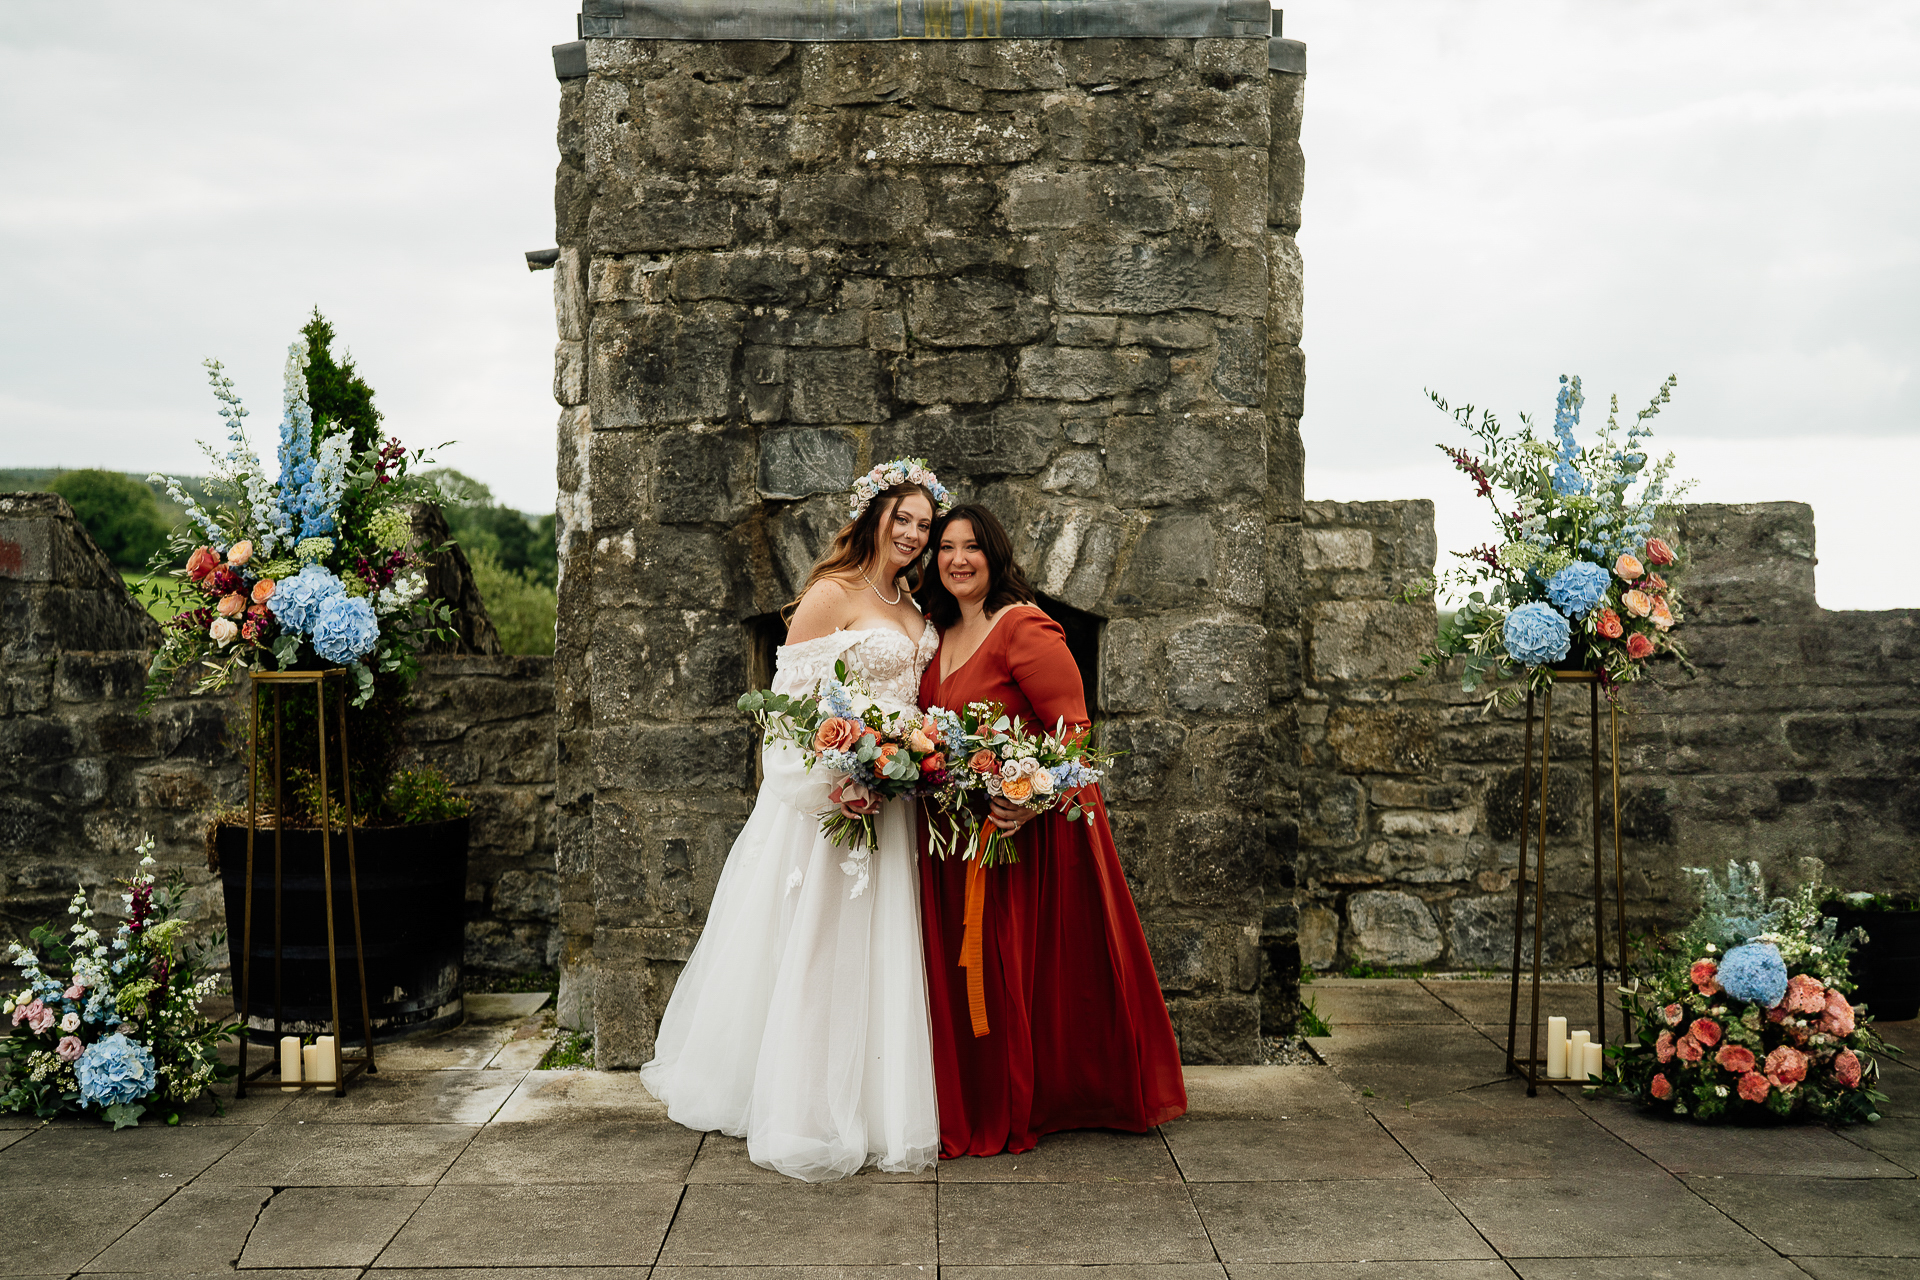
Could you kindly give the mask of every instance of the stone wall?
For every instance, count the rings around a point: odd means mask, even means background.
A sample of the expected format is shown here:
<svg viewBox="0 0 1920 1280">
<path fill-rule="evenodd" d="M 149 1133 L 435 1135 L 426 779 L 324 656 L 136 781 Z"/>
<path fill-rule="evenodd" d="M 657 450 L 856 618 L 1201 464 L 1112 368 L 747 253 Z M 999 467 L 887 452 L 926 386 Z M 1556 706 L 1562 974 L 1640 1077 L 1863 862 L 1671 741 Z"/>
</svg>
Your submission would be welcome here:
<svg viewBox="0 0 1920 1280">
<path fill-rule="evenodd" d="M 63 920 L 76 883 L 90 887 L 97 908 L 112 916 L 120 907 L 111 881 L 132 874 L 138 841 L 151 834 L 160 862 L 186 868 L 204 920 L 222 918 L 219 878 L 208 871 L 203 835 L 211 812 L 246 803 L 242 749 L 246 712 L 244 696 L 169 696 L 143 716 L 138 708 L 158 630 L 60 498 L 45 494 L 0 494 L 0 937 L 23 937 L 36 924 Z M 553 690 L 550 659 L 436 655 L 425 658 L 408 727 L 411 761 L 436 764 L 474 801 L 467 963 L 476 971 L 509 974 L 557 964 L 551 802 L 554 777 L 552 721 Z M 483 617 L 462 630 L 488 630 Z"/>
<path fill-rule="evenodd" d="M 1258 1053 L 1264 949 L 1292 955 L 1291 776 L 1270 763 L 1289 759 L 1298 611 L 1283 571 L 1299 545 L 1302 383 L 1300 253 L 1302 49 L 1266 39 L 1264 8 L 1237 38 L 893 40 L 838 43 L 596 39 L 558 51 L 563 86 L 556 196 L 560 526 L 558 810 L 563 1021 L 595 1026 L 601 1066 L 636 1066 L 650 1056 L 658 1016 L 699 931 L 722 862 L 752 803 L 752 736 L 732 704 L 751 676 L 765 678 L 783 606 L 842 520 L 849 480 L 877 460 L 925 454 L 951 487 L 1000 511 L 1049 606 L 1098 643 L 1096 707 L 1127 754 L 1108 791 L 1117 838 L 1188 1061 L 1252 1061 Z M 1234 4 L 1167 6 L 1185 22 L 1250 8 Z M 615 5 L 637 24 L 690 6 Z M 1291 973 L 1280 973 L 1271 993 L 1291 1008 Z"/>
<path fill-rule="evenodd" d="M 1678 532 L 1693 561 L 1683 585 L 1690 605 L 1682 635 L 1697 671 L 1664 660 L 1628 692 L 1621 758 L 1629 933 L 1683 922 L 1693 903 L 1680 868 L 1757 857 L 1774 880 L 1786 881 L 1806 854 L 1824 859 L 1832 882 L 1851 888 L 1920 891 L 1920 636 L 1920 610 L 1829 612 L 1815 605 L 1813 512 L 1799 503 L 1686 507 Z M 1399 681 L 1434 630 L 1431 606 L 1391 602 L 1396 587 L 1424 576 L 1435 560 L 1430 502 L 1307 503 L 1301 563 L 1308 594 L 1308 667 L 1299 711 L 1302 749 L 1300 953 L 1310 968 L 1351 964 L 1504 969 L 1511 956 L 1523 720 L 1520 709 L 1491 710 L 1449 680 Z M 1585 964 L 1592 960 L 1592 813 L 1586 690 L 1556 697 L 1549 816 L 1548 964 Z M 1610 780 L 1603 778 L 1600 824 L 1608 895 L 1613 891 Z M 1617 949 L 1609 908 L 1608 953 Z"/>
</svg>

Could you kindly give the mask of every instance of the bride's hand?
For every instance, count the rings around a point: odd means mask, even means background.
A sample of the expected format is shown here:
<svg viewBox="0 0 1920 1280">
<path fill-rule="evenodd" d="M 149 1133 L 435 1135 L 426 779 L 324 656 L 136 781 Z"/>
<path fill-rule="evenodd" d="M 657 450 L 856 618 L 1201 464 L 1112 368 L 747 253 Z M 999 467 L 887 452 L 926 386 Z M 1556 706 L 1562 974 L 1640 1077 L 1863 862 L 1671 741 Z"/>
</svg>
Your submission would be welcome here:
<svg viewBox="0 0 1920 1280">
<path fill-rule="evenodd" d="M 1014 805 L 1000 798 L 995 798 L 992 803 L 990 813 L 990 820 L 1002 831 L 1010 834 L 1018 831 L 1020 827 L 1037 815 L 1034 810 L 1021 806 Z"/>
</svg>

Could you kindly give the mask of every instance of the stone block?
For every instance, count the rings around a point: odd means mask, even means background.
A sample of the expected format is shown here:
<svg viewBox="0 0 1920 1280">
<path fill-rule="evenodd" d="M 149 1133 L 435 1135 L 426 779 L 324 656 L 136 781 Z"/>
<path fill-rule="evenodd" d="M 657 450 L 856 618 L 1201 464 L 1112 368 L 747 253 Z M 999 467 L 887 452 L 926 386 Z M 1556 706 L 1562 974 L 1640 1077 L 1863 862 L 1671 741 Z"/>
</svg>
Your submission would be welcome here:
<svg viewBox="0 0 1920 1280">
<path fill-rule="evenodd" d="M 1168 1004 L 1183 1063 L 1191 1065 L 1246 1065 L 1260 1061 L 1261 1010 L 1257 996 L 1224 996 L 1204 999 L 1175 999 Z"/>
<path fill-rule="evenodd" d="M 909 403 L 926 405 L 941 404 L 971 405 L 993 402 L 1004 396 L 1008 383 L 1007 363 L 997 352 L 970 351 L 944 355 L 924 356 L 904 361 L 896 368 L 896 397 Z"/>
<path fill-rule="evenodd" d="M 1156 92 L 1145 110 L 1149 134 L 1156 146 L 1267 147 L 1269 140 L 1266 97 L 1267 85 L 1248 79 L 1229 89 L 1201 88 L 1163 88 Z"/>
<path fill-rule="evenodd" d="M 746 342 L 780 347 L 853 347 L 865 345 L 866 317 L 860 310 L 819 307 L 793 309 L 779 307 L 762 316 L 757 316 L 747 322 L 744 331 Z"/>
<path fill-rule="evenodd" d="M 1139 606 L 1157 611 L 1187 607 L 1212 600 L 1217 589 L 1215 568 L 1217 556 L 1215 516 L 1210 512 L 1175 509 L 1155 516 L 1140 533 L 1116 597 L 1122 605 Z"/>
<path fill-rule="evenodd" d="M 1139 162 L 1147 152 L 1146 123 L 1135 102 L 1115 96 L 1060 95 L 1049 100 L 1044 109 L 1044 129 L 1050 153 L 1059 160 L 1113 164 Z"/>
<path fill-rule="evenodd" d="M 1405 966 L 1425 964 L 1439 957 L 1443 950 L 1440 931 L 1426 903 L 1410 894 L 1389 890 L 1354 893 L 1348 900 L 1348 951 L 1357 958 L 1384 965 Z"/>
<path fill-rule="evenodd" d="M 1262 326 L 1240 325 L 1219 330 L 1212 375 L 1213 389 L 1228 403 L 1251 406 L 1261 404 L 1266 394 L 1266 366 L 1267 336 Z"/>
<path fill-rule="evenodd" d="M 715 533 L 686 527 L 668 528 L 644 525 L 599 537 L 594 544 L 593 601 L 601 609 L 637 606 L 710 611 L 726 599 L 733 584 L 721 539 Z"/>
<path fill-rule="evenodd" d="M 1340 769 L 1350 773 L 1419 774 L 1429 772 L 1436 766 L 1436 719 L 1431 712 L 1401 707 L 1361 706 L 1340 706 L 1329 714 L 1325 739 Z"/>
<path fill-rule="evenodd" d="M 710 613 L 657 609 L 602 609 L 594 619 L 592 680 L 596 725 L 604 726 L 727 714 L 747 684 L 748 638 L 738 624 Z"/>
<path fill-rule="evenodd" d="M 1237 497 L 1258 502 L 1265 469 L 1265 442 L 1257 414 L 1230 410 L 1222 414 L 1198 413 L 1115 420 L 1108 431 L 1107 462 L 1109 481 L 1116 492 L 1127 494 L 1127 506 L 1156 506 L 1183 502 L 1214 509 L 1229 507 Z"/>
<path fill-rule="evenodd" d="M 887 415 L 880 391 L 880 356 L 868 350 L 817 349 L 791 351 L 787 358 L 788 418 L 797 423 L 869 423 L 885 421 Z"/>
<path fill-rule="evenodd" d="M 1063 309 L 1088 313 L 1148 314 L 1184 310 L 1210 311 L 1216 314 L 1264 319 L 1267 303 L 1266 267 L 1263 254 L 1220 254 L 1184 245 L 1076 243 L 1067 246 L 1054 266 L 1053 299 Z"/>
<path fill-rule="evenodd" d="M 686 249 L 712 249 L 734 244 L 738 232 L 734 200 L 698 184 L 652 181 L 626 186 L 613 184 L 593 202 L 588 231 L 590 247 L 597 253 L 654 253 Z"/>
<path fill-rule="evenodd" d="M 671 265 L 670 296 L 686 301 L 721 299 L 749 305 L 788 305 L 823 301 L 832 282 L 829 264 L 806 252 L 771 250 L 757 246 L 735 251 L 678 255 Z"/>
<path fill-rule="evenodd" d="M 938 347 L 1019 345 L 1030 342 L 1047 331 L 1050 316 L 1045 302 L 1002 280 L 967 276 L 949 280 L 915 281 L 912 286 L 906 321 L 913 340 Z"/>
<path fill-rule="evenodd" d="M 724 419 L 730 410 L 733 360 L 741 338 L 741 319 L 736 309 L 723 303 L 705 302 L 686 308 L 640 307 L 635 314 L 616 316 L 603 312 L 592 322 L 590 391 L 594 422 L 597 429 Z"/>
<path fill-rule="evenodd" d="M 1011 404 L 986 412 L 924 412 L 886 424 L 873 431 L 870 445 L 874 457 L 925 456 L 936 471 L 944 475 L 999 474 L 1029 475 L 1039 471 L 1058 448 L 1062 437 L 1059 419 L 1048 407 Z"/>
<path fill-rule="evenodd" d="M 61 703 L 91 703 L 138 698 L 145 687 L 148 656 L 144 650 L 125 651 L 85 652 L 61 651 L 54 662 L 52 694 Z"/>
<path fill-rule="evenodd" d="M 763 498 L 797 499 L 819 494 L 844 492 L 858 462 L 858 441 L 851 433 L 825 429 L 790 429 L 763 433 L 760 445 L 758 490 Z"/>
<path fill-rule="evenodd" d="M 641 129 L 656 172 L 701 172 L 726 175 L 735 169 L 738 146 L 740 103 L 736 87 L 723 83 L 710 83 L 686 74 L 674 74 L 644 83 L 635 96 L 642 115 Z"/>
<path fill-rule="evenodd" d="M 1160 706 L 1163 684 L 1159 676 L 1164 669 L 1163 640 L 1149 623 L 1133 619 L 1115 619 L 1103 631 L 1101 661 L 1102 690 L 1099 702 L 1106 711 L 1120 713 L 1153 711 Z"/>
<path fill-rule="evenodd" d="M 1374 556 L 1373 535 L 1366 529 L 1309 528 L 1302 531 L 1300 540 L 1301 568 L 1308 571 L 1333 570 L 1362 570 L 1372 566 Z"/>
<path fill-rule="evenodd" d="M 1296 241 L 1290 234 L 1270 233 L 1268 237 L 1269 292 L 1266 326 L 1269 339 L 1277 345 L 1285 347 L 1299 347 L 1304 335 L 1304 264 Z"/>
<path fill-rule="evenodd" d="M 924 227 L 928 211 L 926 194 L 916 180 L 875 174 L 839 174 L 797 175 L 781 185 L 780 219 L 791 231 L 814 240 L 850 244 L 888 243 L 898 239 L 902 228 Z"/>
<path fill-rule="evenodd" d="M 1264 677 L 1264 628 L 1255 625 L 1201 622 L 1176 630 L 1167 637 L 1165 652 L 1167 697 L 1173 706 L 1189 711 L 1230 716 L 1249 716 L 1262 712 L 1267 704 Z"/>
<path fill-rule="evenodd" d="M 1434 643 L 1438 628 L 1432 606 L 1378 601 L 1326 601 L 1314 605 L 1309 612 L 1312 677 L 1318 682 L 1395 679 L 1417 669 L 1419 655 Z M 1310 539 L 1320 531 L 1308 531 Z"/>
<path fill-rule="evenodd" d="M 854 146 L 864 160 L 883 164 L 984 165 L 1016 163 L 1032 157 L 1044 143 L 1034 120 L 1021 114 L 967 114 L 939 111 L 914 111 L 903 115 L 870 115 L 859 129 Z"/>
<path fill-rule="evenodd" d="M 1268 378 L 1266 404 L 1268 415 L 1297 421 L 1305 412 L 1306 361 L 1304 353 L 1299 347 L 1274 345 L 1269 348 L 1267 359 Z"/>
<path fill-rule="evenodd" d="M 1340 921 L 1337 913 L 1322 907 L 1309 907 L 1300 909 L 1298 927 L 1298 945 L 1301 965 L 1318 970 L 1330 969 L 1338 958 Z"/>
<path fill-rule="evenodd" d="M 1301 780 L 1299 839 L 1308 845 L 1331 846 L 1346 846 L 1358 843 L 1365 833 L 1367 817 L 1365 789 L 1357 779 L 1344 777 L 1310 776 Z"/>
<path fill-rule="evenodd" d="M 744 431 L 702 427 L 668 431 L 659 437 L 654 453 L 651 514 L 659 523 L 729 523 L 741 520 L 751 511 L 754 488 L 751 477 L 756 455 L 751 437 Z"/>
<path fill-rule="evenodd" d="M 1119 754 L 1110 767 L 1103 789 L 1110 801 L 1131 802 L 1149 802 L 1161 794 L 1166 774 L 1183 757 L 1188 730 L 1177 721 L 1142 718 L 1115 720 L 1107 723 L 1105 747 Z"/>
</svg>

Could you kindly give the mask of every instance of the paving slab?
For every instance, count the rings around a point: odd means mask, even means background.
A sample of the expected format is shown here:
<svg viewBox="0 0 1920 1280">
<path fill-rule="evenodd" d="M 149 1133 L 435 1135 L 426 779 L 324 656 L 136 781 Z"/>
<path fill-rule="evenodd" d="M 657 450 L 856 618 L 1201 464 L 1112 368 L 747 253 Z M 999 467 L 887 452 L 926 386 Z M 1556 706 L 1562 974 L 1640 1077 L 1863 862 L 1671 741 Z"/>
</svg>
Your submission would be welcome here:
<svg viewBox="0 0 1920 1280">
<path fill-rule="evenodd" d="M 1510 1263 L 1523 1280 L 1804 1280 L 1805 1272 L 1788 1260 L 1771 1255 L 1728 1258 L 1694 1257 L 1683 1242 L 1676 1242 L 1670 1258 L 1637 1257 L 1611 1258 L 1515 1259 Z"/>
<path fill-rule="evenodd" d="M 482 1129 L 472 1125 L 438 1125 L 340 1123 L 263 1126 L 204 1174 L 199 1182 L 275 1186 L 432 1186 Z"/>
<path fill-rule="evenodd" d="M 670 1266 L 728 1265 L 804 1266 L 908 1264 L 932 1267 L 937 1263 L 933 1183 L 899 1184 L 857 1178 L 813 1185 L 787 1180 L 785 1185 L 696 1185 L 686 1187 L 658 1262 Z"/>
<path fill-rule="evenodd" d="M 351 1188 L 347 1187 L 295 1188 L 278 1191 L 262 1210 L 240 1257 L 239 1268 L 362 1267 L 369 1265 L 425 1200 L 430 1192 L 424 1187 Z"/>
<path fill-rule="evenodd" d="M 466 1024 L 435 1035 L 408 1039 L 376 1050 L 376 1057 L 381 1073 L 438 1070 L 484 1070 L 509 1040 L 513 1029 L 511 1024 Z"/>
<path fill-rule="evenodd" d="M 1688 1191 L 1683 1183 L 1656 1168 L 1652 1172 L 1525 1180 L 1498 1178 L 1440 1180 L 1435 1184 L 1505 1258 L 1669 1257 L 1678 1256 L 1735 1257 L 1767 1253 L 1767 1246 Z"/>
<path fill-rule="evenodd" d="M 232 1125 L 253 1126 L 271 1122 L 293 1101 L 297 1094 L 284 1092 L 277 1087 L 267 1087 L 260 1081 L 250 1086 L 246 1098 L 236 1098 L 232 1080 L 215 1085 L 206 1095 L 182 1108 L 181 1126 Z M 264 1060 L 262 1055 L 255 1053 L 255 1066 Z"/>
<path fill-rule="evenodd" d="M 1526 1118 L 1490 1111 L 1481 1116 L 1422 1117 L 1406 1113 L 1380 1112 L 1377 1117 L 1425 1174 L 1437 1178 L 1480 1178 L 1541 1179 L 1559 1177 L 1605 1177 L 1621 1173 L 1649 1173 L 1657 1170 L 1650 1159 L 1587 1117 L 1578 1115 Z"/>
<path fill-rule="evenodd" d="M 378 1075 L 362 1076 L 349 1085 L 344 1099 L 329 1093 L 306 1092 L 297 1096 L 275 1119 L 280 1123 L 319 1123 L 484 1124 L 495 1115 L 521 1081 L 517 1074 L 499 1071 L 460 1070 L 398 1071 L 382 1067 Z"/>
<path fill-rule="evenodd" d="M 1216 1256 L 1185 1186 L 1066 1183 L 947 1183 L 939 1189 L 939 1245 L 941 1269 L 957 1265 L 1147 1265 L 1209 1262 Z"/>
<path fill-rule="evenodd" d="M 1896 1022 L 1875 1022 L 1873 1026 L 1882 1039 L 1904 1051 L 1908 1061 L 1920 1061 L 1920 1020 L 1908 1020 Z"/>
<path fill-rule="evenodd" d="M 175 1188 L 149 1184 L 127 1185 L 102 1181 L 77 1196 L 71 1188 L 47 1186 L 8 1187 L 4 1198 L 8 1227 L 6 1247 L 0 1263 L 5 1271 L 19 1274 L 52 1273 L 71 1276 L 175 1193 Z"/>
<path fill-rule="evenodd" d="M 365 1273 L 376 1280 L 645 1280 L 660 1273 L 648 1267 L 595 1267 L 526 1268 L 417 1268 L 379 1269 Z M 761 1276 L 757 1280 L 773 1280 L 772 1276 Z"/>
<path fill-rule="evenodd" d="M 1920 1120 L 1893 1116 L 1873 1123 L 1848 1125 L 1839 1130 L 1840 1136 L 1855 1145 L 1863 1148 L 1911 1172 L 1920 1173 Z"/>
<path fill-rule="evenodd" d="M 23 1139 L 32 1131 L 24 1128 L 0 1130 L 0 1151 Z"/>
<path fill-rule="evenodd" d="M 1914 1262 L 1910 1259 L 1886 1258 L 1830 1258 L 1796 1257 L 1791 1261 L 1815 1280 L 1911 1280 L 1915 1273 Z"/>
<path fill-rule="evenodd" d="M 487 1069 L 520 1072 L 529 1072 L 537 1069 L 554 1042 L 550 1033 L 542 1033 L 531 1037 L 510 1039 L 487 1064 Z"/>
<path fill-rule="evenodd" d="M 1098 1266 L 1061 1265 L 963 1266 L 943 1265 L 939 1270 L 942 1280 L 1226 1280 L 1227 1272 L 1219 1262 L 1140 1265 Z M 683 1273 L 683 1280 L 697 1280 L 693 1273 Z"/>
<path fill-rule="evenodd" d="M 1492 1116 L 1505 1116 L 1515 1119 L 1580 1118 L 1583 1114 L 1573 1101 L 1580 1096 L 1576 1091 L 1542 1087 L 1534 1097 L 1527 1097 L 1525 1080 L 1516 1076 L 1504 1076 L 1498 1080 L 1472 1088 L 1421 1099 L 1387 1099 L 1378 1097 L 1363 1100 L 1367 1111 L 1377 1116 L 1392 1114 L 1427 1119 L 1454 1117 L 1483 1120 Z"/>
<path fill-rule="evenodd" d="M 658 1182 L 680 1183 L 687 1178 L 703 1135 L 673 1124 L 656 1121 L 609 1120 L 597 1121 L 564 1120 L 541 1124 L 515 1123 L 486 1125 L 452 1163 L 441 1181 L 449 1185 L 570 1183 L 595 1184 Z"/>
<path fill-rule="evenodd" d="M 1786 1255 L 1837 1257 L 1872 1256 L 1920 1259 L 1920 1190 L 1913 1181 L 1698 1175 L 1685 1178 L 1687 1187 L 1777 1251 Z"/>
<path fill-rule="evenodd" d="M 1646 1111 L 1625 1099 L 1606 1097 L 1584 1103 L 1583 1110 L 1599 1124 L 1672 1173 L 1747 1174 L 1763 1168 L 1798 1177 L 1846 1178 L 1913 1177 L 1911 1171 L 1847 1139 L 1833 1129 L 1822 1125 L 1737 1126 L 1696 1124 Z"/>
<path fill-rule="evenodd" d="M 242 1273 L 250 1280 L 358 1280 L 364 1273 L 360 1267 L 346 1268 L 253 1269 Z M 233 1280 L 237 1273 L 231 1268 L 221 1268 L 216 1270 L 160 1273 L 144 1271 L 140 1272 L 86 1273 L 87 1280 L 216 1280 Z"/>
<path fill-rule="evenodd" d="M 953 1183 L 1022 1182 L 1143 1183 L 1179 1183 L 1182 1175 L 1159 1131 L 1137 1134 L 1103 1130 L 1083 1130 L 1044 1135 L 1036 1148 L 1025 1153 L 943 1160 L 938 1163 L 938 1180 Z"/>
<path fill-rule="evenodd" d="M 655 1183 L 626 1185 L 440 1186 L 379 1256 L 378 1267 L 565 1267 L 638 1266 L 654 1262 L 682 1192 L 678 1186 Z"/>
<path fill-rule="evenodd" d="M 548 991 L 532 992 L 478 993 L 464 995 L 463 1002 L 467 1025 L 494 1023 L 518 1024 L 531 1018 L 546 1006 L 550 998 Z"/>
<path fill-rule="evenodd" d="M 1377 1121 L 1367 1117 L 1355 1120 L 1311 1118 L 1285 1121 L 1202 1121 L 1166 1126 L 1167 1141 L 1185 1179 L 1192 1183 L 1331 1180 L 1377 1178 L 1426 1178 L 1426 1174 Z"/>
<path fill-rule="evenodd" d="M 1428 980 L 1421 984 L 1426 992 L 1470 1024 L 1498 1031 L 1503 1049 L 1511 1007 L 1509 981 L 1504 977 L 1494 980 Z M 1593 1029 L 1596 1013 L 1595 992 L 1592 984 L 1542 983 L 1540 993 L 1540 1024 L 1544 1030 L 1548 1016 L 1567 1016 L 1570 1030 Z M 1526 1037 L 1531 998 L 1531 976 L 1522 974 L 1516 1027 L 1522 1039 Z M 1609 986 L 1607 1021 L 1610 1035 L 1618 1036 L 1617 997 Z"/>
<path fill-rule="evenodd" d="M 568 1071 L 528 1071 L 493 1120 L 500 1122 L 530 1122 L 563 1119 L 606 1119 L 621 1118 L 666 1120 L 666 1108 L 645 1089 L 638 1072 Z"/>
<path fill-rule="evenodd" d="M 1900 1063 L 1891 1062 L 1883 1058 L 1877 1090 L 1887 1096 L 1887 1101 L 1878 1105 L 1880 1114 L 1885 1117 L 1920 1118 L 1920 1071 Z"/>
<path fill-rule="evenodd" d="M 1416 1029 L 1387 1026 L 1352 1027 L 1331 1037 L 1310 1039 L 1310 1046 L 1328 1062 L 1338 1077 L 1363 1095 L 1396 1102 L 1429 1098 L 1506 1079 L 1504 1051 L 1478 1030 L 1464 1024 L 1422 1026 Z"/>
<path fill-rule="evenodd" d="M 698 1153 L 684 1179 L 688 1184 L 737 1184 L 792 1185 L 794 1180 L 782 1174 L 753 1163 L 748 1152 L 746 1141 L 715 1132 L 702 1134 L 675 1126 L 668 1122 L 670 1129 L 701 1140 Z M 857 1179 L 890 1182 L 934 1182 L 936 1175 L 933 1168 L 911 1173 L 882 1171 L 869 1165 L 852 1176 Z"/>
<path fill-rule="evenodd" d="M 1333 1027 L 1336 1038 L 1342 1027 L 1386 1024 L 1409 1025 L 1459 1025 L 1463 1017 L 1415 980 L 1318 979 L 1301 989 L 1302 1001 L 1312 1001 L 1316 1013 Z"/>
<path fill-rule="evenodd" d="M 98 1188 L 104 1186 L 151 1185 L 168 1191 L 200 1174 L 249 1136 L 251 1129 L 234 1126 L 182 1127 L 147 1125 L 116 1131 L 100 1121 L 88 1119 L 81 1122 L 46 1125 L 0 1150 L 0 1189 L 35 1187 Z"/>
<path fill-rule="evenodd" d="M 1232 1275 L 1243 1265 L 1306 1262 L 1376 1262 L 1493 1259 L 1497 1256 L 1463 1215 L 1431 1183 L 1403 1180 L 1357 1180 L 1312 1182 L 1212 1184 L 1192 1187 L 1192 1194 L 1213 1245 Z"/>
<path fill-rule="evenodd" d="M 1189 1106 L 1184 1119 L 1283 1119 L 1310 1116 L 1360 1116 L 1364 1111 L 1357 1091 L 1325 1065 L 1319 1065 L 1241 1067 L 1189 1066 L 1182 1068 Z"/>
<path fill-rule="evenodd" d="M 122 1272 L 148 1275 L 232 1272 L 263 1205 L 274 1195 L 271 1186 L 205 1186 L 196 1184 L 182 1189 L 95 1258 L 84 1268 L 88 1272 Z"/>
<path fill-rule="evenodd" d="M 17 1112 L 0 1112 L 0 1132 L 30 1130 L 42 1127 L 44 1122 L 37 1117 Z"/>
<path fill-rule="evenodd" d="M 1289 1264 L 1234 1264 L 1228 1268 L 1231 1280 L 1512 1280 L 1514 1273 L 1504 1261 L 1449 1260 L 1445 1261 L 1375 1261 Z"/>
</svg>

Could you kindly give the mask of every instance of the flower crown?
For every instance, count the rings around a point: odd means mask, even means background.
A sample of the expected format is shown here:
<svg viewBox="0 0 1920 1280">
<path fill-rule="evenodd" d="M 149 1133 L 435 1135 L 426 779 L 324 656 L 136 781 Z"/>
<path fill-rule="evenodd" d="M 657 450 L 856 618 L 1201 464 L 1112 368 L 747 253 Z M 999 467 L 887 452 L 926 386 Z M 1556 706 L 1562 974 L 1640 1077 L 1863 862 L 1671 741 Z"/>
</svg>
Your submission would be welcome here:
<svg viewBox="0 0 1920 1280">
<path fill-rule="evenodd" d="M 857 520 L 880 493 L 897 486 L 910 483 L 922 486 L 933 495 L 937 516 L 947 513 L 953 506 L 953 497 L 928 467 L 926 458 L 902 458 L 877 466 L 854 482 L 848 520 Z"/>
</svg>

